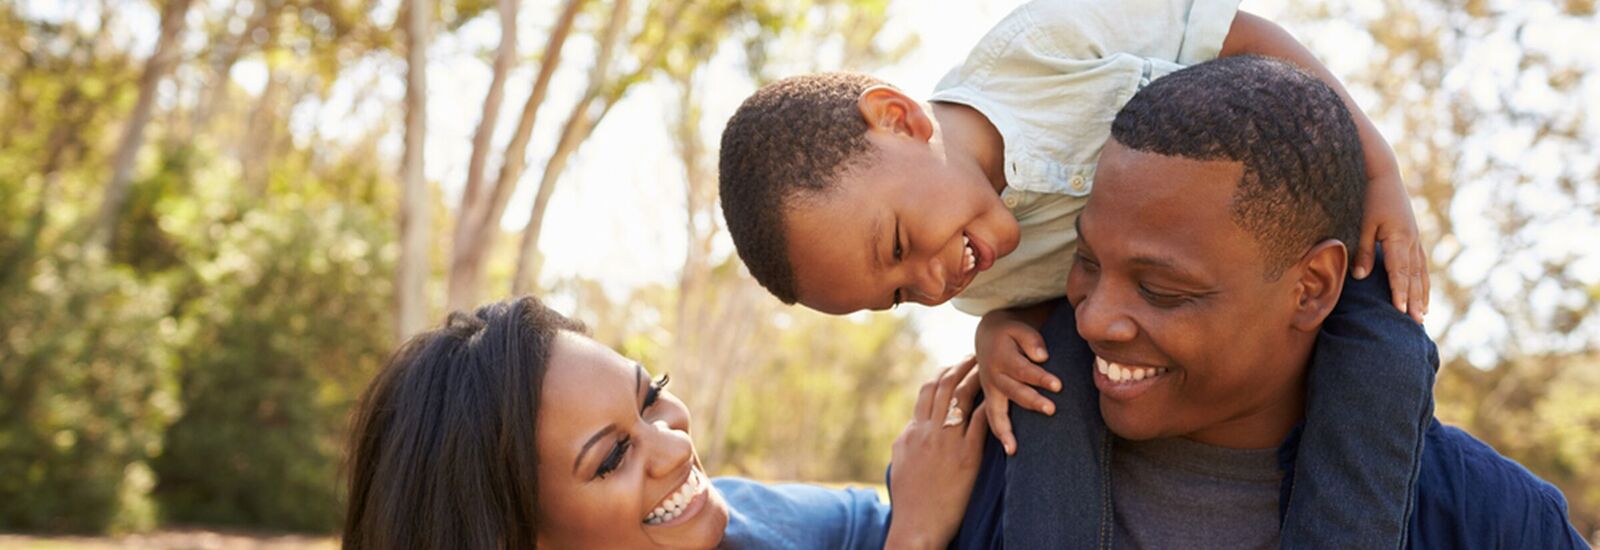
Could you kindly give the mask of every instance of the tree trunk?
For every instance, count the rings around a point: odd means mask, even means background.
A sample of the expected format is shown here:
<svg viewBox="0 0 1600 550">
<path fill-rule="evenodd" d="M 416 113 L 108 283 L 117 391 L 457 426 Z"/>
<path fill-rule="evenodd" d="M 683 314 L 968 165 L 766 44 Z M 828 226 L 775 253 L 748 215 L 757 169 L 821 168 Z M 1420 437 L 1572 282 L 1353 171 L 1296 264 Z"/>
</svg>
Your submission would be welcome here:
<svg viewBox="0 0 1600 550">
<path fill-rule="evenodd" d="M 517 0 L 498 0 L 498 9 L 501 22 L 501 38 L 493 65 L 493 78 L 485 100 L 479 126 L 476 131 L 456 227 L 453 237 L 454 254 L 459 254 L 473 248 L 472 238 L 477 228 L 469 221 L 483 216 L 482 211 L 491 195 L 485 193 L 483 182 L 485 167 L 504 94 L 504 84 L 517 52 Z M 453 268 L 450 275 L 447 310 L 462 310 L 474 305 L 478 283 L 476 277 L 468 278 L 464 270 L 459 275 Z"/>
<path fill-rule="evenodd" d="M 614 100 L 609 99 L 600 107 L 602 115 L 591 115 L 589 111 L 595 100 L 600 97 L 606 82 L 610 63 L 623 29 L 627 24 L 630 0 L 614 0 L 613 8 L 606 26 L 599 39 L 600 46 L 595 63 L 590 72 L 588 90 L 574 107 L 563 129 L 560 139 L 545 168 L 529 221 L 524 231 L 512 287 L 512 295 L 520 295 L 531 291 L 537 277 L 535 259 L 544 214 L 561 172 L 570 156 L 588 136 L 593 127 Z"/>
<path fill-rule="evenodd" d="M 427 323 L 425 285 L 428 268 L 428 240 L 430 225 L 429 197 L 424 172 L 424 147 L 426 111 L 426 50 L 430 35 L 428 19 L 433 10 L 430 0 L 410 0 L 406 10 L 405 29 L 407 48 L 406 128 L 403 167 L 403 185 L 400 227 L 401 252 L 399 260 L 396 290 L 398 312 L 396 330 L 397 339 L 402 340 L 424 328 Z"/>
<path fill-rule="evenodd" d="M 498 224 L 526 166 L 527 149 L 535 124 L 538 110 L 545 98 L 576 16 L 586 0 L 566 0 L 548 36 L 540 69 L 512 137 L 503 154 L 502 165 L 492 188 L 472 187 L 469 165 L 469 183 L 464 193 L 454 238 L 449 285 L 449 304 L 452 309 L 468 308 L 477 301 L 489 252 L 498 234 Z M 481 138 L 485 157 L 491 138 Z M 478 156 L 478 138 L 475 136 L 474 161 Z"/>
<path fill-rule="evenodd" d="M 144 142 L 144 131 L 151 119 L 158 84 L 172 70 L 181 47 L 178 43 L 191 0 L 172 0 L 165 5 L 160 17 L 160 33 L 153 52 L 147 61 L 139 82 L 138 96 L 113 159 L 112 175 L 107 187 L 100 211 L 91 234 L 91 243 L 102 248 L 110 244 L 130 190 L 132 173 L 138 152 Z"/>
</svg>

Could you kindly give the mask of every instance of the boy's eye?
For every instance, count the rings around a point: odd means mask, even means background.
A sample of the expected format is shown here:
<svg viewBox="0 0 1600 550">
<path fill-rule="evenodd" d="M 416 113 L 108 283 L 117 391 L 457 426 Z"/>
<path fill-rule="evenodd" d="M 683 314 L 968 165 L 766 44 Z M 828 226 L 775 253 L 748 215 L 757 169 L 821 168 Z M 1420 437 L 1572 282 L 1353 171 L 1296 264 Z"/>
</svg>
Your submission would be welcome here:
<svg viewBox="0 0 1600 550">
<path fill-rule="evenodd" d="M 902 297 L 900 289 L 896 289 L 893 293 L 892 297 L 891 308 L 896 307 L 902 303 Z"/>
<path fill-rule="evenodd" d="M 1082 265 L 1086 270 L 1093 271 L 1098 269 L 1098 264 L 1093 260 L 1084 255 L 1080 252 L 1075 252 L 1075 258 L 1076 262 Z"/>
</svg>

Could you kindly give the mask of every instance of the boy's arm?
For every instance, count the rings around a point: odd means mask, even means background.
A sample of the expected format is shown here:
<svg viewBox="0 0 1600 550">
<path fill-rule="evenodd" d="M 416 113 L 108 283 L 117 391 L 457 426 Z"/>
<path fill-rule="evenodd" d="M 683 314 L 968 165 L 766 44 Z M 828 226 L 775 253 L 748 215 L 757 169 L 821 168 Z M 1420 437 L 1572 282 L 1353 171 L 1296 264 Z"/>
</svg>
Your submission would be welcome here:
<svg viewBox="0 0 1600 550">
<path fill-rule="evenodd" d="M 1360 280 L 1372 271 L 1377 240 L 1383 242 L 1394 306 L 1420 323 L 1427 310 L 1430 284 L 1425 257 L 1412 209 L 1391 148 L 1372 122 L 1354 102 L 1337 78 L 1285 30 L 1270 21 L 1239 10 L 1222 45 L 1220 57 L 1255 54 L 1283 59 L 1297 65 L 1325 82 L 1342 98 L 1359 130 L 1369 179 L 1361 236 L 1352 274 Z"/>
</svg>

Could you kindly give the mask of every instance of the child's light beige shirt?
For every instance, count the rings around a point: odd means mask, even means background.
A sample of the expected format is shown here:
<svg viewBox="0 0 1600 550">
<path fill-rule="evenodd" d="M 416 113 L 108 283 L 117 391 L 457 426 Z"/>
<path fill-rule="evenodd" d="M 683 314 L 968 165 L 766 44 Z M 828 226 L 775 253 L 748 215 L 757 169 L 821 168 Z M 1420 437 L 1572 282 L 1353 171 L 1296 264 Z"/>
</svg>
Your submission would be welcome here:
<svg viewBox="0 0 1600 550">
<path fill-rule="evenodd" d="M 1217 57 L 1237 11 L 1238 0 L 1035 0 L 1016 9 L 983 37 L 962 64 L 946 75 L 937 86 L 932 100 L 970 106 L 986 116 L 1003 137 L 1007 185 L 1001 199 L 1021 223 L 1021 242 L 1016 250 L 979 275 L 952 303 L 961 311 L 979 316 L 995 309 L 1033 304 L 1063 296 L 1077 238 L 1074 224 L 1093 184 L 1096 164 L 1116 113 L 1135 93 L 1152 80 L 1183 67 Z"/>
</svg>

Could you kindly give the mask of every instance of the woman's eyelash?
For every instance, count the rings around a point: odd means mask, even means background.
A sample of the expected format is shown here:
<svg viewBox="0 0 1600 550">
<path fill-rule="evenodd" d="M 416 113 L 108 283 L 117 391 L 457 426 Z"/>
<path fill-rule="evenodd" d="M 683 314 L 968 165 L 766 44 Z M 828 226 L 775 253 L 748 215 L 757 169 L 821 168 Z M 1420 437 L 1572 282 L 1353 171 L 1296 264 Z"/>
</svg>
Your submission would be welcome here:
<svg viewBox="0 0 1600 550">
<path fill-rule="evenodd" d="M 613 472 L 620 467 L 623 459 L 631 445 L 631 437 L 627 436 L 621 438 L 602 462 L 597 471 L 596 475 L 599 479 L 603 479 L 609 474 Z"/>
<path fill-rule="evenodd" d="M 642 405 L 641 409 L 647 409 L 657 402 L 661 394 L 671 380 L 669 374 L 663 374 L 662 376 L 653 381 L 650 385 Z"/>
</svg>

